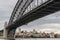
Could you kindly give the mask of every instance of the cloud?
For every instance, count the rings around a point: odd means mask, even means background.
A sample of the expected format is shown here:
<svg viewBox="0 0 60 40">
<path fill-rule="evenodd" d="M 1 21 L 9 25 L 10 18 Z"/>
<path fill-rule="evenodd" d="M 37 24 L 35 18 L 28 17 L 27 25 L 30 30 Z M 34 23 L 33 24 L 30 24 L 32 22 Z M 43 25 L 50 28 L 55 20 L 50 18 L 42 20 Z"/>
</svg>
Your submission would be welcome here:
<svg viewBox="0 0 60 40">
<path fill-rule="evenodd" d="M 4 28 L 4 22 L 7 21 L 8 23 L 9 20 L 14 7 L 17 1 L 18 0 L 0 0 L 0 30 Z"/>
<path fill-rule="evenodd" d="M 44 17 L 42 18 L 40 18 L 34 21 L 29 23 L 26 25 L 21 26 L 22 29 L 26 30 L 30 30 L 34 29 L 42 31 L 51 32 L 49 31 L 59 32 L 60 30 L 60 11 L 57 12 L 52 14 Z M 3 29 L 4 27 L 4 23 L 5 21 L 9 21 L 9 19 L 13 10 L 14 7 L 17 1 L 18 0 L 0 0 L 0 28 Z"/>
<path fill-rule="evenodd" d="M 34 29 L 38 30 L 36 31 L 48 32 L 56 32 L 60 31 L 60 24 L 58 23 L 51 23 L 47 24 L 43 24 L 39 25 L 31 26 L 30 27 L 26 25 L 24 26 L 19 27 L 23 30 L 32 31 Z"/>
<path fill-rule="evenodd" d="M 59 14 L 60 16 L 60 11 L 57 12 L 52 14 L 44 17 L 42 18 L 40 18 L 27 24 L 28 25 L 24 25 L 19 28 L 21 28 L 25 30 L 32 31 L 34 29 L 38 30 L 36 31 L 40 31 L 51 32 L 60 32 L 60 18 Z"/>
</svg>

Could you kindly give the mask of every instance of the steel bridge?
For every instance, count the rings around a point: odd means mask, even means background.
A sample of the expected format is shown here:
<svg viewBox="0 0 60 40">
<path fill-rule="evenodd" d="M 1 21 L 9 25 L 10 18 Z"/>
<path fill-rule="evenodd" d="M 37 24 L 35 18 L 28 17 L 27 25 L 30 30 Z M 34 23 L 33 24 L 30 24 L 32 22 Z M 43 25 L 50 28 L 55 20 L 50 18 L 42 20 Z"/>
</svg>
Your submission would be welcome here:
<svg viewBox="0 0 60 40">
<path fill-rule="evenodd" d="M 52 14 L 55 12 L 60 11 L 60 0 L 18 0 L 14 8 L 9 21 L 8 25 L 6 29 L 8 30 L 7 34 L 9 38 L 11 37 L 15 37 L 12 35 L 14 35 L 16 28 L 21 26 L 25 24 L 35 20 L 39 18 L 41 18 L 47 15 Z"/>
</svg>

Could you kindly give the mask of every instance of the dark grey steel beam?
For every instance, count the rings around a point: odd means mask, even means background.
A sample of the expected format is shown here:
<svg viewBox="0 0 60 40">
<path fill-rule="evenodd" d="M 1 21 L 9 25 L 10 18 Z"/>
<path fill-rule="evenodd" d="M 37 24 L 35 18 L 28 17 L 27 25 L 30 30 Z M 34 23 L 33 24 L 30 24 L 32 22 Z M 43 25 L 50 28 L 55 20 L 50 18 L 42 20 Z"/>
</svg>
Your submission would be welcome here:
<svg viewBox="0 0 60 40">
<path fill-rule="evenodd" d="M 24 19 L 28 15 L 32 16 L 30 13 L 32 13 L 32 14 L 36 14 L 36 13 L 33 13 L 41 9 L 41 8 L 45 7 L 45 5 L 49 4 L 49 2 L 52 2 L 52 1 L 47 1 L 46 4 L 44 3 L 44 4 L 42 4 L 40 7 L 37 7 L 37 8 L 33 9 L 33 11 L 28 12 L 28 14 L 24 15 L 23 17 L 16 20 L 16 21 L 8 26 L 9 29 L 15 28 L 18 27 L 20 23 L 20 26 L 25 23 L 21 23 L 23 19 L 26 20 Z M 12 27 L 9 27 L 12 26 Z M 27 21 L 27 22 L 29 22 Z M 34 18 L 33 18 L 34 19 Z M 19 21 L 19 22 L 18 21 Z M 17 22 L 18 22 L 18 23 Z M 16 23 L 17 23 L 17 24 Z M 15 24 L 15 25 L 14 25 Z"/>
<path fill-rule="evenodd" d="M 43 4 L 40 6 L 39 6 L 36 8 L 32 10 L 20 18 L 15 21 L 15 22 L 10 25 L 8 25 L 8 29 L 11 30 L 23 25 L 30 22 L 39 18 L 41 18 L 45 16 L 53 13 L 59 10 L 57 8 L 54 10 L 53 8 L 51 10 L 50 7 L 48 6 L 51 6 L 51 8 L 53 4 L 57 5 L 56 4 L 55 2 L 60 2 L 60 1 L 50 1 L 52 2 L 46 3 L 48 4 Z M 43 14 L 42 13 L 42 12 L 46 11 L 44 10 L 48 10 L 52 12 L 50 13 L 51 12 Z M 53 12 L 52 10 L 53 9 Z M 41 14 L 42 14 L 42 15 L 41 16 Z"/>
<path fill-rule="evenodd" d="M 22 12 L 21 10 L 20 14 L 24 15 L 23 14 L 28 6 L 32 3 L 33 0 L 28 0 L 24 5 L 22 8 Z"/>
<path fill-rule="evenodd" d="M 20 3 L 19 0 L 18 1 L 13 11 L 10 20 L 9 20 L 9 24 L 11 24 L 13 22 L 13 19 L 14 19 L 15 15 L 19 7 L 22 6 L 22 8 L 21 7 L 20 14 L 22 15 L 23 13 L 26 9 L 33 0 L 27 0 L 27 2 L 24 3 L 24 5 L 22 5 L 23 2 L 22 2 L 22 0 L 21 1 Z M 25 0 L 23 0 L 24 2 Z M 21 11 L 22 10 L 22 11 Z"/>
<path fill-rule="evenodd" d="M 11 15 L 8 25 L 11 23 L 12 23 L 13 20 L 17 10 L 19 7 L 22 1 L 23 0 L 18 0 L 18 1 L 15 6 Z"/>
</svg>

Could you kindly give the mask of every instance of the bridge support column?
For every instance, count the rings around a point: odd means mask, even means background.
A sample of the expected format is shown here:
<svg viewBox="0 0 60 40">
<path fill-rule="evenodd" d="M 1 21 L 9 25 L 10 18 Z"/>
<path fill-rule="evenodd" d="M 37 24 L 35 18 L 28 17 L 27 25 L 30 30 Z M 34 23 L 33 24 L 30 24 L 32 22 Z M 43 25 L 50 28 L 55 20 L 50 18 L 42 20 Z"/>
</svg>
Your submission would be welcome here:
<svg viewBox="0 0 60 40">
<path fill-rule="evenodd" d="M 8 30 L 8 32 L 7 36 L 8 34 L 7 39 L 10 40 L 15 40 L 15 35 L 14 37 L 15 33 L 15 30 L 17 29 L 12 29 L 14 30 L 9 31 L 11 30 Z"/>
<path fill-rule="evenodd" d="M 7 39 L 7 34 L 8 30 L 6 29 L 7 25 L 7 22 L 5 22 L 4 27 L 3 38 L 6 39 Z"/>
<path fill-rule="evenodd" d="M 3 38 L 7 40 L 15 40 L 14 34 L 15 36 L 15 30 L 17 29 L 11 29 L 13 30 L 9 29 L 5 29 L 7 28 L 7 22 L 5 22 L 4 27 Z"/>
</svg>

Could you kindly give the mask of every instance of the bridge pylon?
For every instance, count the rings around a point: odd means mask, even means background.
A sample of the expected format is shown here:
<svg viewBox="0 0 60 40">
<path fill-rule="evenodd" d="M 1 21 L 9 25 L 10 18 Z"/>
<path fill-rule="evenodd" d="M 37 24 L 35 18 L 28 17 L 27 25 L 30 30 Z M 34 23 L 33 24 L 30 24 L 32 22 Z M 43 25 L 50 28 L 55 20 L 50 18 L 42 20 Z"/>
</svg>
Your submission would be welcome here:
<svg viewBox="0 0 60 40">
<path fill-rule="evenodd" d="M 7 40 L 15 40 L 14 33 L 15 35 L 15 30 L 17 29 L 13 29 L 11 32 L 8 28 L 7 30 L 8 25 L 7 22 L 5 22 L 4 27 L 3 38 Z"/>
<path fill-rule="evenodd" d="M 3 38 L 7 39 L 7 32 L 8 30 L 6 28 L 7 26 L 7 22 L 5 22 L 4 26 L 3 37 Z"/>
</svg>

